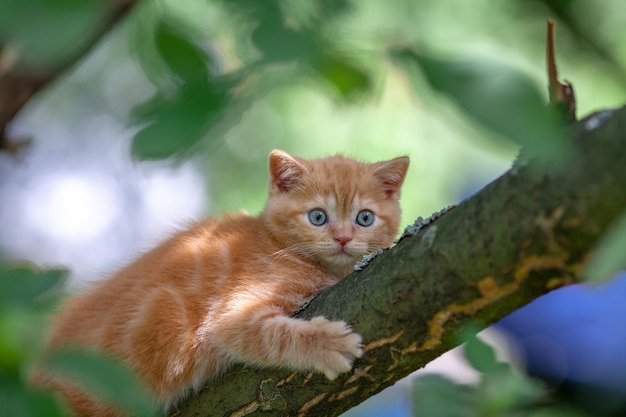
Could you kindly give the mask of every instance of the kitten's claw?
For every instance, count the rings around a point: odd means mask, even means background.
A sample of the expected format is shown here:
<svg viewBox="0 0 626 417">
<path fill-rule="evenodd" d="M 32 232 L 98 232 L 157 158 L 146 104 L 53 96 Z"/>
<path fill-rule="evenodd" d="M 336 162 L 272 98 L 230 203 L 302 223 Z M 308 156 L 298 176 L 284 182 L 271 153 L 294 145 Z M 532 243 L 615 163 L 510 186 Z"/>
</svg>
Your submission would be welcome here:
<svg viewBox="0 0 626 417">
<path fill-rule="evenodd" d="M 317 329 L 319 348 L 314 361 L 314 367 L 325 375 L 328 379 L 333 380 L 341 373 L 351 371 L 354 358 L 358 358 L 363 355 L 362 344 L 362 337 L 358 334 L 353 332 L 349 326 L 343 321 L 330 321 L 322 317 L 316 317 L 310 321 Z"/>
</svg>

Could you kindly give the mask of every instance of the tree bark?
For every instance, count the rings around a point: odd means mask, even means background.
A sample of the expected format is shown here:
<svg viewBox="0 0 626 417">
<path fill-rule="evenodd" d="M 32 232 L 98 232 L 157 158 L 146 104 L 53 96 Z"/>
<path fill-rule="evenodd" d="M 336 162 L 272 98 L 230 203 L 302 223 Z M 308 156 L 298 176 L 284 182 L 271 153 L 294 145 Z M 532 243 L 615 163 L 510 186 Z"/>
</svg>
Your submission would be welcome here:
<svg viewBox="0 0 626 417">
<path fill-rule="evenodd" d="M 563 163 L 550 165 L 533 160 L 516 164 L 507 173 L 455 208 L 409 227 L 397 245 L 374 258 L 362 271 L 354 272 L 335 286 L 321 293 L 296 316 L 303 318 L 319 316 L 348 321 L 364 338 L 366 355 L 355 362 L 353 371 L 329 382 L 322 375 L 293 372 L 285 369 L 258 369 L 237 365 L 220 378 L 209 383 L 198 396 L 192 396 L 170 416 L 336 416 L 411 373 L 460 343 L 458 335 L 469 322 L 485 327 L 553 289 L 573 283 L 597 241 L 626 207 L 626 108 L 594 114 L 570 128 L 572 151 Z"/>
</svg>

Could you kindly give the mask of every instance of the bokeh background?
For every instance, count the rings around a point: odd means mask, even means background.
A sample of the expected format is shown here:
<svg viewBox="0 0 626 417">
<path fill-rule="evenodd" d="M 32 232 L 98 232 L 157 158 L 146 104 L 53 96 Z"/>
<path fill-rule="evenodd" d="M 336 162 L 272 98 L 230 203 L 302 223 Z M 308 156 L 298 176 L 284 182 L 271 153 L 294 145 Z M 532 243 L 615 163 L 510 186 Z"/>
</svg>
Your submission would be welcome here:
<svg viewBox="0 0 626 417">
<path fill-rule="evenodd" d="M 266 193 L 267 154 L 276 147 L 306 158 L 342 153 L 368 162 L 407 154 L 413 160 L 402 192 L 403 225 L 465 199 L 507 170 L 518 152 L 518 144 L 468 117 L 453 99 L 433 89 L 425 75 L 394 58 L 394 51 L 408 50 L 445 59 L 460 59 L 490 68 L 506 67 L 516 75 L 510 83 L 530 83 L 547 102 L 545 59 L 545 28 L 548 17 L 556 21 L 558 63 L 561 76 L 574 83 L 579 116 L 626 103 L 626 7 L 621 0 L 523 1 L 454 0 L 324 1 L 301 2 L 279 1 L 158 0 L 141 2 L 83 58 L 32 100 L 13 122 L 8 132 L 11 138 L 32 140 L 16 155 L 0 152 L 0 260 L 6 264 L 27 261 L 45 268 L 60 267 L 69 269 L 68 291 L 75 291 L 91 280 L 101 279 L 188 222 L 209 215 L 243 209 L 254 214 L 262 209 Z M 599 289 L 573 288 L 556 292 L 503 321 L 487 338 L 500 341 L 508 333 L 506 354 L 559 387 L 571 381 L 623 390 L 626 385 L 626 362 L 620 354 L 626 350 L 623 304 L 626 288 L 622 277 Z M 37 65 L 52 66 L 93 26 L 104 7 L 99 2 L 11 0 L 0 6 L 0 40 L 6 45 L 44 58 Z M 346 416 L 411 416 L 413 382 L 404 381 L 351 411 Z M 475 382 L 480 378 L 456 351 L 427 371 L 444 372 L 457 382 Z M 624 406 L 616 399 L 609 413 Z"/>
</svg>

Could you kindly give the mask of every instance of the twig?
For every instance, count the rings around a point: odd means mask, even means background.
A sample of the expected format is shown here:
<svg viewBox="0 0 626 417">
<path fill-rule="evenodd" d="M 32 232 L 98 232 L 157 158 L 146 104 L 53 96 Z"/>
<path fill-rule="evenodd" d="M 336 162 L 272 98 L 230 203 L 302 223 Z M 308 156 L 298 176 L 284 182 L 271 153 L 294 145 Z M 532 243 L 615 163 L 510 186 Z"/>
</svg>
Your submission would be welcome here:
<svg viewBox="0 0 626 417">
<path fill-rule="evenodd" d="M 568 124 L 569 123 L 576 121 L 576 103 L 574 91 L 572 84 L 566 80 L 564 84 L 559 82 L 555 56 L 554 25 L 553 21 L 548 20 L 547 27 L 547 61 L 548 83 L 550 105 L 558 110 L 562 114 Z"/>
</svg>

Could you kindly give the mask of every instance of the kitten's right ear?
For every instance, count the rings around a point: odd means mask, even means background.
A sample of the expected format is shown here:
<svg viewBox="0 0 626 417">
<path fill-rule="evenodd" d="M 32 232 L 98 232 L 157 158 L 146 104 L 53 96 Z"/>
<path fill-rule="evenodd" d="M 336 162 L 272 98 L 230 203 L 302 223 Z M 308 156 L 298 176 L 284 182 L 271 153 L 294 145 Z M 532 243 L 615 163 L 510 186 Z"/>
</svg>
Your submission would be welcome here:
<svg viewBox="0 0 626 417">
<path fill-rule="evenodd" d="M 269 156 L 270 186 L 270 192 L 287 192 L 293 189 L 298 184 L 302 177 L 307 172 L 307 168 L 293 157 L 285 152 L 280 150 L 273 150 Z"/>
</svg>

